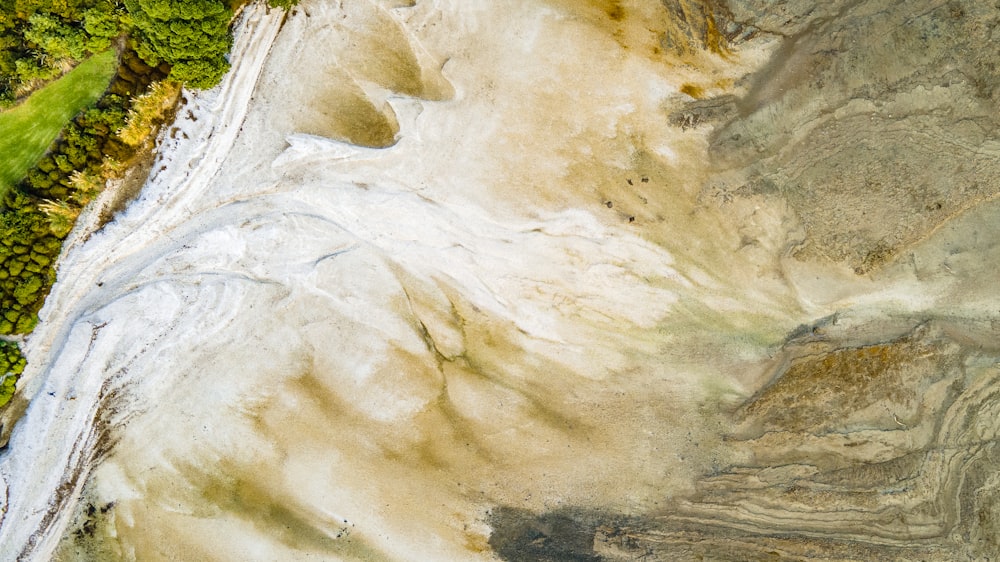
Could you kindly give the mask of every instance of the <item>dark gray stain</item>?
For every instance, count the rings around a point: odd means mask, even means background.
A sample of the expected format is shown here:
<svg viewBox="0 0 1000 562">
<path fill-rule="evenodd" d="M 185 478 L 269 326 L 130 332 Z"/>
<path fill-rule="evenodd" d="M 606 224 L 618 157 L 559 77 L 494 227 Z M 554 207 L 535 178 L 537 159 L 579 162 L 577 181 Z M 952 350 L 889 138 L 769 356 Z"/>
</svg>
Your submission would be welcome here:
<svg viewBox="0 0 1000 562">
<path fill-rule="evenodd" d="M 613 517 L 600 512 L 576 508 L 568 508 L 539 514 L 525 509 L 502 506 L 492 510 L 487 522 L 494 528 L 488 543 L 502 559 L 511 562 L 572 562 L 597 561 L 604 560 L 594 551 L 594 540 L 598 526 L 606 523 Z"/>
</svg>

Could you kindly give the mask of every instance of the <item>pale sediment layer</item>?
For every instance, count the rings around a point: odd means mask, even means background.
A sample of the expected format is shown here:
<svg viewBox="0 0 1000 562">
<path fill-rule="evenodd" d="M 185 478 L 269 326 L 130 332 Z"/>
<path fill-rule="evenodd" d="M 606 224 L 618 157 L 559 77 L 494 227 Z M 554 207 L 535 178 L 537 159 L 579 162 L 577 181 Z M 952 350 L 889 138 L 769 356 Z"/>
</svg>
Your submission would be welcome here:
<svg viewBox="0 0 1000 562">
<path fill-rule="evenodd" d="M 957 53 L 993 15 L 987 8 L 914 10 L 908 5 L 778 3 L 770 9 L 748 2 L 305 2 L 290 14 L 254 8 L 242 15 L 230 76 L 213 92 L 188 96 L 140 198 L 106 228 L 71 246 L 28 352 L 32 363 L 21 394 L 33 400 L 0 462 L 6 494 L 0 534 L 4 560 L 432 560 L 742 559 L 775 555 L 804 559 L 978 559 L 996 547 L 996 339 L 997 297 L 989 276 L 1000 261 L 996 223 L 995 181 L 970 179 L 991 170 L 990 88 L 970 79 L 990 73 Z M 891 38 L 894 22 L 942 32 L 940 52 L 889 64 L 890 49 L 863 34 Z M 931 161 L 924 192 L 889 179 Z M 884 124 L 895 136 L 921 133 L 934 139 L 877 143 Z M 968 176 L 940 177 L 956 159 L 971 160 Z"/>
</svg>

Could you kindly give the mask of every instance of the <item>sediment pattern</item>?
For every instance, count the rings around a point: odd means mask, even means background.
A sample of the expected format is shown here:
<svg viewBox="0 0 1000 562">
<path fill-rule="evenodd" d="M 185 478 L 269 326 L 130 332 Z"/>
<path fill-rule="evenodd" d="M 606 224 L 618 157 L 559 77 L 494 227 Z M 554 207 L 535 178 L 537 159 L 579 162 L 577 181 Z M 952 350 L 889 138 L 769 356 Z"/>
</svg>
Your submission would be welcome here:
<svg viewBox="0 0 1000 562">
<path fill-rule="evenodd" d="M 801 220 L 808 236 L 799 254 L 847 262 L 860 274 L 876 269 L 959 213 L 1000 193 L 1000 139 L 997 107 L 1000 102 L 1000 52 L 993 34 L 1000 19 L 1000 10 L 992 2 L 923 0 L 919 1 L 759 2 L 731 1 L 736 17 L 782 37 L 781 44 L 767 64 L 751 76 L 748 93 L 730 101 L 736 117 L 714 131 L 711 152 L 715 165 L 728 170 L 706 188 L 716 198 L 755 194 L 787 200 Z"/>
<path fill-rule="evenodd" d="M 57 284 L 31 341 L 22 397 L 32 400 L 0 460 L 4 497 L 0 535 L 4 560 L 755 560 L 985 560 L 996 553 L 1000 496 L 998 299 L 994 280 L 1000 252 L 995 93 L 989 48 L 997 7 L 969 2 L 532 1 L 306 1 L 289 13 L 252 8 L 240 20 L 231 73 L 217 90 L 186 96 L 141 195 L 110 223 L 83 220 L 63 259 Z"/>
<path fill-rule="evenodd" d="M 676 511 L 633 528 L 609 527 L 600 531 L 595 544 L 605 545 L 598 551 L 612 559 L 627 559 L 639 551 L 663 559 L 763 559 L 773 555 L 790 559 L 851 560 L 985 560 L 997 552 L 1000 523 L 996 509 L 1000 480 L 997 410 L 1000 406 L 1000 374 L 994 356 L 960 346 L 933 322 L 920 325 L 899 340 L 857 347 L 844 347 L 813 337 L 787 346 L 775 379 L 734 415 L 736 426 L 727 443 L 746 457 L 744 462 L 723 468 L 699 481 L 697 493 L 676 506 Z"/>
</svg>

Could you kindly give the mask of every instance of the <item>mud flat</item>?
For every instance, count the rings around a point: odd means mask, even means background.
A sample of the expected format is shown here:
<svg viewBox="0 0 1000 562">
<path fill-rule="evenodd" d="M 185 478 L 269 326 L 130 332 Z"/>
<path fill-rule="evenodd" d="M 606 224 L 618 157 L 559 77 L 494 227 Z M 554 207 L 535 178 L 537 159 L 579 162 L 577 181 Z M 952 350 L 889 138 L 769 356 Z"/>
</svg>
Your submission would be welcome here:
<svg viewBox="0 0 1000 562">
<path fill-rule="evenodd" d="M 323 2 L 307 0 L 289 14 L 255 8 L 243 13 L 229 75 L 217 90 L 187 96 L 139 198 L 103 229 L 71 246 L 27 352 L 32 365 L 21 394 L 32 401 L 0 462 L 6 493 L 0 539 L 10 560 L 600 560 L 657 559 L 976 560 L 995 552 L 997 534 L 997 295 L 992 278 L 1000 259 L 997 223 L 993 70 L 968 49 L 998 15 L 979 3 L 756 2 Z M 927 40 L 898 62 L 898 46 Z"/>
</svg>

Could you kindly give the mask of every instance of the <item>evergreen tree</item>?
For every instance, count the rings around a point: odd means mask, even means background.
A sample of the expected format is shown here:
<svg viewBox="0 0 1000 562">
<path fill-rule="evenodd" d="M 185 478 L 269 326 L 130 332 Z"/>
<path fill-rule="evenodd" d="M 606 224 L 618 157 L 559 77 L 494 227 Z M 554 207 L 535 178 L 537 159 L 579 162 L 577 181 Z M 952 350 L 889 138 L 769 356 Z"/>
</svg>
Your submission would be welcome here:
<svg viewBox="0 0 1000 562">
<path fill-rule="evenodd" d="M 228 28 L 232 13 L 226 4 L 217 0 L 126 0 L 125 4 L 131 16 L 137 40 L 137 52 L 148 64 L 156 66 L 165 61 L 174 68 L 171 76 L 196 88 L 207 88 L 216 84 L 230 67 L 226 56 L 233 41 Z"/>
</svg>

